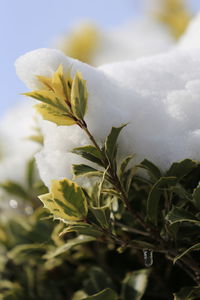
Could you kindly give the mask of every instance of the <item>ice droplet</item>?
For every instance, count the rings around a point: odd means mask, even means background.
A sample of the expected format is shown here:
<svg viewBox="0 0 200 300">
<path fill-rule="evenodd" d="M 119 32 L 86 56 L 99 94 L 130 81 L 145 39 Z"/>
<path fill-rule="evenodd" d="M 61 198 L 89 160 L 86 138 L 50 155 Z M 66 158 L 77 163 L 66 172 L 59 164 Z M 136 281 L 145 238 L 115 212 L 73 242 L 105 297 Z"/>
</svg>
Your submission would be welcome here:
<svg viewBox="0 0 200 300">
<path fill-rule="evenodd" d="M 150 249 L 143 249 L 144 261 L 145 266 L 148 267 L 152 266 L 153 262 L 153 251 Z"/>
</svg>

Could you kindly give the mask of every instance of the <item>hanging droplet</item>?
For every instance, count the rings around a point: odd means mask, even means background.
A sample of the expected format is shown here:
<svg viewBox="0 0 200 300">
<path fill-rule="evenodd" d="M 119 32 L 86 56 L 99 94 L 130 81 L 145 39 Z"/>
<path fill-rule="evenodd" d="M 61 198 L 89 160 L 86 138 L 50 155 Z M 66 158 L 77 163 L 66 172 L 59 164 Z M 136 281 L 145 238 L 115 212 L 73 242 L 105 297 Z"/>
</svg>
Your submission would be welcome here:
<svg viewBox="0 0 200 300">
<path fill-rule="evenodd" d="M 150 249 L 144 249 L 143 251 L 144 259 L 144 263 L 146 267 L 148 267 L 152 266 L 153 262 L 153 251 Z"/>
</svg>

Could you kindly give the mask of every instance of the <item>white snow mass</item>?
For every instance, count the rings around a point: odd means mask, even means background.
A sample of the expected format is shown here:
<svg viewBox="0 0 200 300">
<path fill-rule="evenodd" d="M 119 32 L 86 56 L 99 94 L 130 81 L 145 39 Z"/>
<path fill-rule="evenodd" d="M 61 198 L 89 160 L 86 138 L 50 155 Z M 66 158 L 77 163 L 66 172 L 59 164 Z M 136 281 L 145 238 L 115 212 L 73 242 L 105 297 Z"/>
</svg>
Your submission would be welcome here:
<svg viewBox="0 0 200 300">
<path fill-rule="evenodd" d="M 187 158 L 200 160 L 200 122 L 199 118 L 200 104 L 200 49 L 187 49 L 183 47 L 177 47 L 167 53 L 134 61 L 130 61 L 110 64 L 95 68 L 67 57 L 57 50 L 41 49 L 33 51 L 19 58 L 16 63 L 17 74 L 26 84 L 31 89 L 41 88 L 35 75 L 51 76 L 61 63 L 66 71 L 70 69 L 73 75 L 78 70 L 82 72 L 83 76 L 87 81 L 87 86 L 89 94 L 88 103 L 89 108 L 85 118 L 89 128 L 99 143 L 102 143 L 112 126 L 119 126 L 124 123 L 129 123 L 122 132 L 119 140 L 120 156 L 124 156 L 132 153 L 136 154 L 135 164 L 146 158 L 158 165 L 162 170 L 166 170 L 172 162 Z M 72 164 L 84 161 L 76 155 L 69 152 L 76 146 L 86 145 L 90 143 L 84 132 L 76 126 L 64 127 L 56 125 L 47 121 L 43 121 L 43 131 L 45 142 L 43 150 L 36 156 L 40 174 L 45 184 L 49 186 L 52 179 L 59 179 L 65 177 L 72 178 L 71 169 Z"/>
</svg>

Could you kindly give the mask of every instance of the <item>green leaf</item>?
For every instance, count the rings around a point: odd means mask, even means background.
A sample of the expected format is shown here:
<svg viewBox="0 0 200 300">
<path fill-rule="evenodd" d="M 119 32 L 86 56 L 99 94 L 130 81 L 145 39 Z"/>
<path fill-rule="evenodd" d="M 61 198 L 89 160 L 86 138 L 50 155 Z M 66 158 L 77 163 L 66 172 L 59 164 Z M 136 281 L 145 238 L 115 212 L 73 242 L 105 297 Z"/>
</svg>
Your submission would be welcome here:
<svg viewBox="0 0 200 300">
<path fill-rule="evenodd" d="M 125 190 L 128 193 L 131 187 L 131 185 L 135 176 L 137 171 L 137 167 L 135 165 L 134 167 L 128 170 L 126 175 Z"/>
<path fill-rule="evenodd" d="M 125 172 L 127 167 L 128 167 L 129 162 L 131 161 L 134 156 L 135 155 L 130 155 L 126 157 L 122 160 L 122 161 L 119 167 L 118 174 L 120 179 L 122 179 L 123 175 L 124 177 L 124 172 Z"/>
<path fill-rule="evenodd" d="M 104 270 L 99 267 L 94 266 L 96 267 L 91 267 L 88 273 L 88 278 L 84 280 L 83 284 L 84 290 L 88 295 L 92 295 L 98 293 L 107 288 L 113 289 L 114 288 L 112 280 Z"/>
<path fill-rule="evenodd" d="M 178 260 L 184 256 L 185 255 L 192 251 L 195 251 L 200 250 L 200 243 L 196 244 L 186 250 L 174 258 L 173 263 L 175 264 L 177 261 Z"/>
<path fill-rule="evenodd" d="M 23 245 L 18 245 L 8 252 L 8 257 L 13 260 L 16 264 L 20 264 L 22 262 L 27 259 L 31 259 L 34 256 L 40 257 L 44 254 L 46 250 L 44 244 L 42 247 L 41 244 L 21 244 Z"/>
<path fill-rule="evenodd" d="M 3 300 L 18 300 L 23 298 L 23 292 L 22 288 L 19 283 L 16 283 L 11 281 L 5 280 L 1 280 L 0 283 L 0 299 Z"/>
<path fill-rule="evenodd" d="M 174 300 L 188 300 L 199 299 L 200 297 L 200 287 L 198 286 L 194 286 L 192 287 L 185 287 L 181 289 L 178 293 L 174 294 Z"/>
<path fill-rule="evenodd" d="M 188 212 L 181 208 L 173 207 L 171 211 L 167 214 L 166 219 L 170 224 L 180 223 L 185 222 L 195 223 L 196 225 L 200 226 L 200 221 L 192 214 Z"/>
<path fill-rule="evenodd" d="M 127 274 L 122 284 L 122 289 L 121 296 L 122 300 L 140 300 L 143 296 L 145 292 L 148 283 L 148 279 L 150 272 L 150 270 L 148 269 L 140 269 L 142 270 L 135 271 Z"/>
<path fill-rule="evenodd" d="M 35 160 L 34 158 L 30 160 L 29 161 L 27 165 L 27 172 L 26 170 L 27 177 L 27 181 L 29 188 L 32 188 L 33 186 L 34 181 L 35 169 Z"/>
<path fill-rule="evenodd" d="M 162 188 L 167 188 L 176 184 L 176 177 L 161 177 L 154 185 L 151 190 L 148 196 L 147 203 L 147 215 L 149 220 L 156 225 L 157 225 L 158 221 L 158 211 L 160 199 L 163 192 Z"/>
<path fill-rule="evenodd" d="M 74 164 L 73 166 L 72 164 L 73 175 L 74 173 L 75 177 L 86 176 L 102 176 L 102 172 L 101 172 L 98 170 L 94 168 L 87 165 L 81 164 L 77 165 L 79 164 Z"/>
<path fill-rule="evenodd" d="M 167 176 L 174 176 L 178 178 L 178 180 L 180 180 L 187 175 L 195 168 L 198 166 L 198 163 L 190 159 L 185 159 L 185 160 L 178 162 L 173 163 L 169 170 L 168 169 Z"/>
<path fill-rule="evenodd" d="M 110 228 L 110 206 L 108 205 L 100 207 L 91 207 L 90 209 L 97 220 L 102 227 L 107 229 Z"/>
<path fill-rule="evenodd" d="M 116 153 L 117 145 L 116 145 L 118 137 L 121 131 L 127 124 L 126 124 L 119 127 L 112 127 L 111 131 L 106 139 L 105 144 L 105 149 L 106 155 L 111 163 L 114 158 L 115 158 Z"/>
<path fill-rule="evenodd" d="M 118 300 L 118 296 L 117 296 L 116 292 L 111 289 L 108 288 L 96 294 L 83 299 L 84 300 Z"/>
<path fill-rule="evenodd" d="M 0 184 L 0 188 L 3 188 L 6 192 L 11 194 L 22 198 L 26 200 L 30 197 L 29 196 L 25 189 L 22 186 L 15 182 L 11 181 L 6 181 Z"/>
<path fill-rule="evenodd" d="M 194 189 L 193 196 L 193 201 L 195 205 L 199 210 L 200 208 L 200 186 L 199 184 L 195 190 Z"/>
<path fill-rule="evenodd" d="M 74 114 L 78 119 L 83 120 L 84 117 L 87 109 L 88 92 L 87 91 L 86 83 L 85 79 L 84 81 L 80 72 L 77 72 L 73 81 L 72 85 L 71 96 L 71 100 L 72 110 Z"/>
<path fill-rule="evenodd" d="M 63 179 L 61 180 L 53 180 L 52 183 L 50 193 L 42 195 L 38 198 L 43 202 L 45 208 L 49 209 L 49 210 L 53 215 L 55 219 L 59 219 L 64 222 L 71 222 L 85 220 L 87 213 L 88 209 L 87 205 L 87 201 L 82 189 L 75 183 L 67 179 Z"/>
<path fill-rule="evenodd" d="M 143 168 L 147 170 L 152 180 L 155 181 L 156 179 L 156 181 L 162 176 L 161 172 L 157 166 L 148 160 L 146 159 L 142 161 L 139 166 L 141 168 Z"/>
<path fill-rule="evenodd" d="M 92 236 L 96 238 L 102 236 L 102 232 L 97 229 L 94 226 L 84 223 L 80 224 L 76 224 L 69 226 L 62 231 L 59 235 L 62 236 L 68 233 L 73 232 L 77 232 L 78 235 L 83 235 Z"/>
<path fill-rule="evenodd" d="M 180 202 L 183 206 L 184 202 L 192 201 L 192 197 L 190 193 L 181 185 L 179 184 L 175 184 L 177 185 L 172 187 L 171 186 L 170 191 L 174 193 L 180 197 L 181 201 L 182 202 Z"/>
<path fill-rule="evenodd" d="M 90 145 L 86 145 L 86 146 L 74 148 L 72 151 L 72 153 L 74 153 L 78 155 L 83 157 L 84 158 L 101 166 L 104 166 L 103 161 L 102 163 L 103 158 L 101 152 L 95 147 Z"/>
<path fill-rule="evenodd" d="M 69 251 L 76 246 L 86 243 L 91 242 L 96 240 L 96 238 L 91 236 L 83 235 L 79 235 L 79 236 L 73 239 L 67 240 L 69 241 L 65 244 L 59 247 L 55 250 L 48 253 L 44 255 L 44 258 L 49 259 L 53 258 L 57 256 L 67 252 Z"/>
</svg>

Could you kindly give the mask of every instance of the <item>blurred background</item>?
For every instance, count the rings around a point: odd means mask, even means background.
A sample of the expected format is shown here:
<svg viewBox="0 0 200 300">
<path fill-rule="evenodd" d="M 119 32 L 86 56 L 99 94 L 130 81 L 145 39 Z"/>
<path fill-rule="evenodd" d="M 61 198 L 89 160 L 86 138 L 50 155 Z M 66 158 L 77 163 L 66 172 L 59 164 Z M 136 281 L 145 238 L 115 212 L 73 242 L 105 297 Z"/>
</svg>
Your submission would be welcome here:
<svg viewBox="0 0 200 300">
<path fill-rule="evenodd" d="M 31 50 L 44 47 L 60 48 L 64 37 L 72 44 L 76 43 L 73 39 L 73 32 L 79 23 L 86 24 L 86 28 L 80 33 L 81 36 L 86 35 L 87 47 L 89 48 L 83 56 L 92 55 L 87 51 L 92 52 L 97 51 L 87 46 L 96 39 L 98 34 L 108 32 L 121 27 L 135 20 L 143 18 L 148 15 L 155 16 L 161 8 L 160 7 L 163 0 L 103 0 L 83 0 L 72 1 L 62 0 L 53 1 L 49 0 L 36 0 L 32 1 L 22 0 L 15 1 L 11 0 L 0 0 L 0 18 L 1 22 L 0 31 L 1 40 L 0 55 L 0 73 L 1 89 L 0 114 L 3 115 L 13 104 L 18 102 L 21 97 L 19 94 L 27 89 L 20 81 L 15 74 L 14 61 L 21 55 Z M 188 0 L 185 1 L 191 16 L 196 14 L 200 8 L 200 0 Z M 73 53 L 79 51 L 72 45 L 68 46 L 67 54 L 73 56 L 78 56 Z M 108 56 L 107 60 L 98 59 L 96 65 L 110 61 Z M 93 24 L 95 29 L 88 28 L 88 24 Z M 82 57 L 78 57 L 79 59 L 87 61 L 87 58 Z M 134 27 L 128 29 L 134 31 Z M 110 46 L 108 42 L 107 48 Z M 116 60 L 120 60 L 119 56 Z"/>
</svg>

